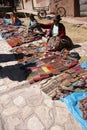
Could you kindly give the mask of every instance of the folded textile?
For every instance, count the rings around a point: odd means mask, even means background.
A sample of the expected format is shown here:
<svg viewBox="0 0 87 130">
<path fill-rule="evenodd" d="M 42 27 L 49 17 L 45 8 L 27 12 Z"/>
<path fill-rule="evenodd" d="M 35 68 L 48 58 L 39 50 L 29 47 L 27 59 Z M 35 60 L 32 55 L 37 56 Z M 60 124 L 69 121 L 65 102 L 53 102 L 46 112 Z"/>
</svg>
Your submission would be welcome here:
<svg viewBox="0 0 87 130">
<path fill-rule="evenodd" d="M 87 120 L 87 97 L 83 98 L 82 100 L 80 100 L 78 104 L 80 109 L 82 113 L 83 119 Z"/>
<path fill-rule="evenodd" d="M 80 123 L 84 130 L 87 130 L 87 120 L 84 120 L 82 114 L 81 110 L 79 108 L 78 103 L 79 101 L 87 96 L 87 92 L 75 92 L 70 95 L 64 98 L 61 98 L 61 101 L 65 103 L 70 112 L 76 120 Z"/>
<path fill-rule="evenodd" d="M 83 92 L 87 91 L 87 71 L 80 66 L 81 65 L 76 65 L 76 66 L 67 70 L 59 76 L 57 80 L 58 80 L 59 83 L 60 81 L 61 86 L 64 90 L 68 90 L 74 92 Z"/>
<path fill-rule="evenodd" d="M 31 76 L 32 80 L 36 75 L 35 73 L 37 72 L 38 75 L 45 73 L 45 74 L 52 73 L 54 75 L 55 75 L 59 74 L 67 69 L 67 65 L 66 67 L 65 62 L 66 62 L 68 61 L 64 61 L 64 64 L 61 57 L 61 59 L 57 64 L 56 60 L 60 58 L 59 57 L 54 55 L 52 56 L 46 57 L 41 59 L 41 60 L 36 61 L 36 65 L 35 63 L 36 67 L 35 65 L 36 69 L 33 71 L 32 72 L 32 67 L 27 67 L 30 68 L 31 72 L 30 74 L 29 72 L 29 75 L 27 79 L 30 79 Z M 69 81 L 65 81 L 64 83 L 63 81 L 63 84 L 67 84 L 70 85 L 70 82 Z M 74 59 L 71 63 L 71 66 L 73 64 L 74 66 L 73 62 L 74 64 Z M 40 69 L 44 72 L 40 72 L 39 70 Z M 62 79 L 65 80 L 65 78 Z M 33 72 L 33 76 L 32 74 Z M 41 81 L 41 78 L 40 79 Z"/>
</svg>

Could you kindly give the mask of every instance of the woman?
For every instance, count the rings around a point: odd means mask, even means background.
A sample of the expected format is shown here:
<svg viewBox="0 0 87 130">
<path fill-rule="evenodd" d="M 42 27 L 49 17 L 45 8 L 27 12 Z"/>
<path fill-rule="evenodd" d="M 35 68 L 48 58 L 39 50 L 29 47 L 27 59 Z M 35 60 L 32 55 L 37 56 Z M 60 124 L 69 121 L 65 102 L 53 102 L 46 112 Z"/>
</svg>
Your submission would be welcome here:
<svg viewBox="0 0 87 130">
<path fill-rule="evenodd" d="M 11 16 L 11 21 L 14 26 L 21 26 L 22 24 L 21 20 L 17 17 L 15 13 L 12 13 Z"/>
<path fill-rule="evenodd" d="M 72 42 L 68 36 L 66 36 L 65 26 L 61 23 L 60 22 L 61 18 L 60 15 L 55 15 L 55 17 L 53 19 L 53 23 L 47 24 L 40 24 L 41 27 L 45 29 L 49 29 L 49 35 L 48 44 L 48 48 L 52 50 L 56 50 L 60 51 L 64 48 L 70 49 L 72 46 L 73 45 Z"/>
<path fill-rule="evenodd" d="M 38 23 L 33 14 L 30 14 L 30 18 L 29 16 L 30 20 L 29 23 L 29 29 L 27 30 L 35 32 L 39 34 L 43 34 L 43 32 L 41 28 Z"/>
</svg>

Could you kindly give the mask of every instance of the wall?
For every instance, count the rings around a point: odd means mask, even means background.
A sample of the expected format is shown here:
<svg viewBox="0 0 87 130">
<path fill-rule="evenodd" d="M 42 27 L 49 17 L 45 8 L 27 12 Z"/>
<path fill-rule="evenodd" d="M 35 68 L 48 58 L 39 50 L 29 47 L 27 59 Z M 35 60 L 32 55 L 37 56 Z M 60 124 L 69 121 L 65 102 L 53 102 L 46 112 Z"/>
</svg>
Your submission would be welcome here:
<svg viewBox="0 0 87 130">
<path fill-rule="evenodd" d="M 60 0 L 62 1 L 58 2 L 58 7 L 62 6 L 63 7 L 65 8 L 66 12 L 66 16 L 79 16 L 79 0 Z M 51 13 L 55 13 L 55 5 L 57 0 L 51 0 Z"/>
<path fill-rule="evenodd" d="M 80 8 L 80 16 L 87 16 L 87 0 L 79 0 Z"/>
<path fill-rule="evenodd" d="M 28 11 L 32 11 L 33 10 L 32 7 L 32 0 L 23 0 L 24 2 L 24 9 L 26 9 Z"/>
<path fill-rule="evenodd" d="M 49 0 L 33 0 L 34 6 L 35 7 L 42 7 L 50 5 L 49 4 Z M 27 0 L 27 3 L 26 0 L 24 0 L 24 5 L 25 9 L 32 10 L 33 9 L 32 6 L 32 0 Z"/>
<path fill-rule="evenodd" d="M 40 7 L 47 6 L 49 5 L 49 1 L 51 2 L 50 7 L 50 13 L 55 13 L 55 5 L 56 1 L 58 5 L 59 8 L 61 6 L 65 8 L 66 12 L 66 16 L 80 16 L 79 4 L 79 0 L 60 0 L 60 2 L 57 2 L 58 0 L 33 0 L 34 2 L 34 6 Z M 32 9 L 32 0 L 24 0 L 24 4 L 25 2 L 24 6 L 26 10 L 27 9 L 29 11 L 33 10 Z"/>
</svg>

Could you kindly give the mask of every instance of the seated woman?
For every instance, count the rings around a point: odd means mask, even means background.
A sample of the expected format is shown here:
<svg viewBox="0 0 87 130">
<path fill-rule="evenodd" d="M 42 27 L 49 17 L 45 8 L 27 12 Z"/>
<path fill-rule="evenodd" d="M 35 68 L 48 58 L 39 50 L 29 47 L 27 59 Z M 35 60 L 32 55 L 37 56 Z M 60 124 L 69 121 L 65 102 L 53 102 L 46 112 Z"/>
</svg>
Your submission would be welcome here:
<svg viewBox="0 0 87 130">
<path fill-rule="evenodd" d="M 49 24 L 41 24 L 40 22 L 40 26 L 44 29 L 47 29 L 48 35 L 49 35 L 48 44 L 47 46 L 49 49 L 56 50 L 60 51 L 64 48 L 70 49 L 73 45 L 73 44 L 71 40 L 68 36 L 66 36 L 65 26 L 61 23 L 60 22 L 61 18 L 60 15 L 55 15 L 54 19 L 53 17 L 53 22 Z"/>
<path fill-rule="evenodd" d="M 30 14 L 30 15 L 29 19 L 30 17 L 29 25 L 29 29 L 27 30 L 32 31 L 39 34 L 43 34 L 43 32 L 41 28 L 38 23 L 33 14 Z"/>
<path fill-rule="evenodd" d="M 15 26 L 21 26 L 22 24 L 21 20 L 17 17 L 15 13 L 12 13 L 11 16 L 11 23 Z"/>
</svg>

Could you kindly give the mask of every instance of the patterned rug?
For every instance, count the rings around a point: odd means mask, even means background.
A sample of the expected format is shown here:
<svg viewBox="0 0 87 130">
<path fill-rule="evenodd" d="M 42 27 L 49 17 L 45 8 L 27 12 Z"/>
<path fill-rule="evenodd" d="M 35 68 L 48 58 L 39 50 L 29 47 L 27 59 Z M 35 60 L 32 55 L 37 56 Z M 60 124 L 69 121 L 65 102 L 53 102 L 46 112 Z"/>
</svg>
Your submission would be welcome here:
<svg viewBox="0 0 87 130">
<path fill-rule="evenodd" d="M 57 99 L 62 98 L 72 93 L 73 92 L 83 92 L 87 91 L 87 71 L 83 69 L 80 65 L 76 65 L 75 67 L 69 69 L 54 77 L 52 77 L 40 83 L 41 87 L 40 87 L 43 92 L 46 93 L 46 94 L 54 99 Z"/>
<path fill-rule="evenodd" d="M 12 47 L 19 46 L 23 44 L 29 43 L 35 41 L 39 40 L 43 37 L 42 36 L 35 34 L 32 33 L 31 35 L 31 33 L 26 36 L 23 35 L 23 32 L 21 37 L 21 34 L 17 36 L 11 36 L 7 39 L 7 43 Z"/>
<path fill-rule="evenodd" d="M 26 30 L 26 28 L 22 26 L 20 26 L 6 25 L 0 24 L 0 30 L 2 37 L 3 38 L 4 38 L 11 47 L 20 46 L 20 45 L 34 41 L 36 41 L 42 38 L 43 37 L 39 34 L 38 34 L 31 32 L 27 33 Z"/>
<path fill-rule="evenodd" d="M 70 68 L 78 64 L 78 60 L 70 57 L 71 56 L 64 57 L 66 56 L 61 56 L 59 52 L 59 55 L 58 53 L 56 54 L 52 52 L 46 52 L 49 54 L 44 55 L 44 58 L 39 59 L 36 61 L 28 64 L 28 67 L 26 67 L 27 71 L 28 73 L 29 71 L 29 75 L 27 79 L 31 82 L 29 83 L 32 83 L 43 80 L 43 79 L 48 78 L 54 75 L 57 75 Z"/>
<path fill-rule="evenodd" d="M 42 80 L 50 77 L 54 75 L 57 75 L 68 69 L 73 67 L 74 66 L 78 64 L 78 60 L 74 58 L 70 57 L 70 55 L 66 53 L 66 54 L 62 52 L 56 51 L 58 52 L 51 51 L 47 51 L 45 45 L 46 47 L 46 43 L 44 42 L 39 42 L 41 43 L 36 42 L 34 45 L 33 43 L 28 45 L 29 46 L 24 46 L 16 47 L 14 50 L 13 48 L 13 52 L 16 52 L 18 54 L 22 53 L 23 55 L 22 57 L 18 59 L 18 62 L 21 66 L 21 68 L 24 68 L 26 73 L 27 73 L 28 77 L 27 78 L 31 84 Z"/>
</svg>

